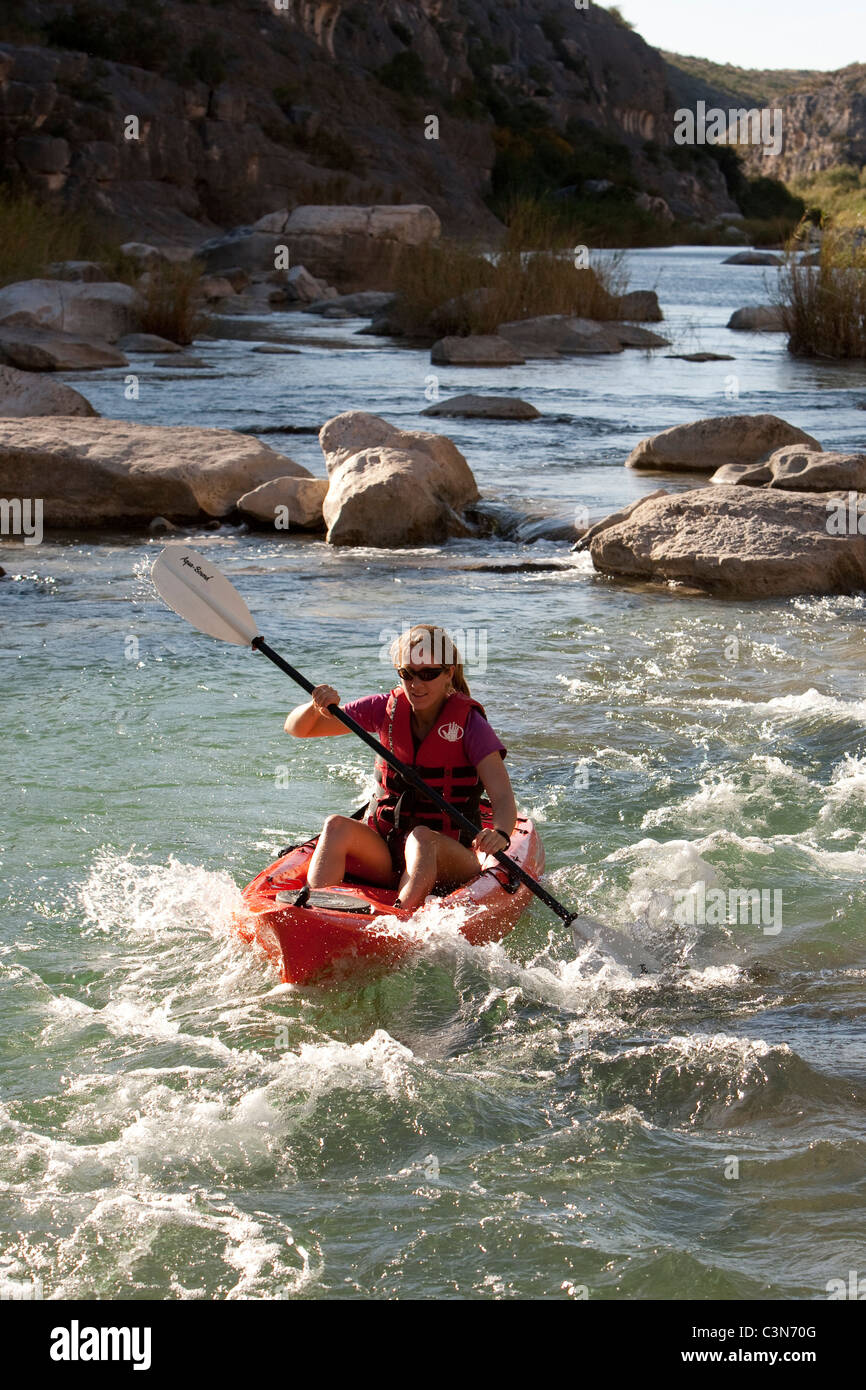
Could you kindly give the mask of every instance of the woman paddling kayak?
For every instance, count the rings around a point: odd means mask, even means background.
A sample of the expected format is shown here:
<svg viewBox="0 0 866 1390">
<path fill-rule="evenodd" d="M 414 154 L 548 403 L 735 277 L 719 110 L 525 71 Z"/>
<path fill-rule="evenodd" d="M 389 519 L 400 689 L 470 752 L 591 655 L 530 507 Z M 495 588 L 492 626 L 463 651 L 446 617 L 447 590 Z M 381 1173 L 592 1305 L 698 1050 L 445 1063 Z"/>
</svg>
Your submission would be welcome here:
<svg viewBox="0 0 866 1390">
<path fill-rule="evenodd" d="M 466 816 L 476 821 L 483 788 L 491 804 L 494 829 L 482 829 L 472 840 L 380 758 L 376 760 L 377 791 L 362 820 L 340 815 L 328 816 L 309 864 L 306 881 L 311 890 L 341 883 L 346 873 L 380 886 L 398 885 L 398 906 L 413 910 L 436 888 L 453 888 L 477 876 L 485 856 L 507 848 L 517 817 L 514 795 L 503 760 L 507 751 L 487 721 L 482 706 L 471 697 L 464 675 L 461 656 L 449 635 L 442 628 L 424 624 L 407 629 L 393 644 L 389 652 L 401 683 L 389 693 L 364 697 L 346 704 L 344 711 L 418 773 Z M 285 732 L 300 738 L 338 736 L 349 732 L 327 709 L 340 700 L 335 688 L 323 684 L 314 689 L 311 701 L 292 710 L 285 721 Z M 429 658 L 442 654 L 438 665 Z"/>
</svg>

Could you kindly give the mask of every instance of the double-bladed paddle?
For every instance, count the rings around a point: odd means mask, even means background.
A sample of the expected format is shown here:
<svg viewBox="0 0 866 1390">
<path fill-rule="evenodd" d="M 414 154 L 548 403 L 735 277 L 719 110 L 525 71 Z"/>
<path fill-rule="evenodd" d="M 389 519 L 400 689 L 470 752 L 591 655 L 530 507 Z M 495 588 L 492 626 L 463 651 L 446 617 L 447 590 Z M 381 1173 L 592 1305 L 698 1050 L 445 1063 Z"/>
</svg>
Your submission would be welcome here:
<svg viewBox="0 0 866 1390">
<path fill-rule="evenodd" d="M 167 546 L 154 562 L 151 573 L 154 585 L 166 604 L 200 631 L 215 638 L 259 651 L 310 694 L 316 687 L 271 648 L 260 634 L 245 602 L 230 581 L 208 560 L 182 543 L 174 543 Z M 609 945 L 598 938 L 611 935 L 602 926 L 569 911 L 503 850 L 493 856 L 572 929 L 576 946 L 591 944 L 578 922 L 592 931 L 592 943 L 643 974 L 661 967 L 649 960 L 643 948 L 623 953 L 624 941 Z M 335 703 L 328 711 L 387 762 L 409 783 L 426 796 L 458 826 L 475 837 L 480 827 L 452 806 L 411 767 L 404 764 Z"/>
</svg>

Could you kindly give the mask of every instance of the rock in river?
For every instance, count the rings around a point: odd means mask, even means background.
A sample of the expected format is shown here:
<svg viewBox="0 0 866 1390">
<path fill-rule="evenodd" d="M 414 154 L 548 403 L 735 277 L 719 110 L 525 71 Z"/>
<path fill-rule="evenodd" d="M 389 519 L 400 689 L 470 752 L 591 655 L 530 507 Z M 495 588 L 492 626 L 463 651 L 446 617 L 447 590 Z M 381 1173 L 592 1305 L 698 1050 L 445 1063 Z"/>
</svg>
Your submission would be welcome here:
<svg viewBox="0 0 866 1390">
<path fill-rule="evenodd" d="M 283 532 L 294 529 L 324 531 L 323 504 L 329 485 L 327 480 L 309 477 L 284 476 L 263 484 L 240 497 L 237 504 L 239 510 L 246 518 Z"/>
<path fill-rule="evenodd" d="M 828 503 L 844 495 L 773 491 L 726 485 L 702 488 L 645 501 L 629 518 L 600 532 L 591 542 L 590 553 L 596 569 L 609 575 L 679 583 L 720 595 L 747 598 L 852 592 L 866 588 L 866 537 L 856 534 L 831 534 L 828 528 Z"/>
<path fill-rule="evenodd" d="M 771 414 L 712 417 L 673 427 L 656 435 L 642 439 L 626 460 L 626 467 L 662 471 L 692 471 L 713 472 L 724 465 L 733 463 L 754 465 L 764 462 L 774 451 L 787 445 L 797 445 L 802 448 L 821 449 L 820 444 L 801 430 Z"/>
<path fill-rule="evenodd" d="M 309 471 L 252 437 L 222 429 L 152 426 L 105 419 L 87 420 L 66 417 L 56 419 L 0 420 L 0 497 L 42 497 L 46 528 L 94 527 L 147 523 L 157 514 L 177 519 L 226 516 L 234 510 L 238 498 L 262 483 L 286 475 L 310 477 Z"/>
<path fill-rule="evenodd" d="M 726 325 L 730 330 L 757 332 L 786 332 L 783 309 L 779 306 L 768 305 L 744 307 L 734 312 Z"/>
<path fill-rule="evenodd" d="M 9 284 L 0 290 L 0 323 L 19 327 L 24 326 L 101 338 L 114 342 L 124 334 L 138 328 L 143 305 L 140 294 L 129 285 L 112 282 L 73 282 L 50 279 L 35 279 Z"/>
<path fill-rule="evenodd" d="M 0 366 L 0 418 L 15 418 L 37 416 L 70 416 L 95 417 L 98 413 L 82 395 L 72 388 L 54 380 L 32 372 L 21 371 L 9 366 Z"/>
<path fill-rule="evenodd" d="M 742 465 L 729 465 L 717 471 L 710 479 L 711 483 L 769 487 L 782 490 L 804 492 L 829 492 L 841 489 L 866 493 L 866 454 L 850 454 L 797 447 L 787 447 L 775 451 L 765 464 L 754 467 Z"/>
<path fill-rule="evenodd" d="M 337 545 L 397 546 L 440 543 L 451 535 L 469 532 L 460 512 L 478 498 L 478 489 L 468 463 L 453 443 L 443 435 L 398 429 L 381 418 L 361 412 L 345 412 L 326 423 L 319 435 L 331 483 L 324 504 L 324 517 L 328 527 L 327 542 Z"/>
<path fill-rule="evenodd" d="M 470 335 L 465 337 L 453 336 L 446 337 L 433 344 L 431 351 L 431 363 L 439 365 L 453 365 L 481 367 L 523 365 L 526 359 L 517 348 L 504 337 L 496 335 Z"/>
<path fill-rule="evenodd" d="M 532 404 L 515 397 L 487 396 L 467 393 L 438 401 L 421 412 L 427 416 L 453 418 L 484 418 L 521 421 L 540 419 L 540 413 Z"/>
</svg>

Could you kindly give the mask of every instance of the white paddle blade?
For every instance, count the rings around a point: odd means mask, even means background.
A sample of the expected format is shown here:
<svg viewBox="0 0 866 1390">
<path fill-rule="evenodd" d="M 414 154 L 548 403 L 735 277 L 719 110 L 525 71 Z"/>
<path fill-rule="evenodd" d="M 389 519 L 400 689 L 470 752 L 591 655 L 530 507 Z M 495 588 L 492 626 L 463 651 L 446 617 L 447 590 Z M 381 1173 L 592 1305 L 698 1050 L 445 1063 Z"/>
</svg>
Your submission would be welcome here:
<svg viewBox="0 0 866 1390">
<path fill-rule="evenodd" d="M 164 549 L 153 564 L 151 574 L 154 585 L 166 604 L 200 631 L 215 638 L 248 647 L 258 633 L 257 627 L 244 601 L 231 583 L 210 561 L 181 543 L 173 543 Z"/>
</svg>

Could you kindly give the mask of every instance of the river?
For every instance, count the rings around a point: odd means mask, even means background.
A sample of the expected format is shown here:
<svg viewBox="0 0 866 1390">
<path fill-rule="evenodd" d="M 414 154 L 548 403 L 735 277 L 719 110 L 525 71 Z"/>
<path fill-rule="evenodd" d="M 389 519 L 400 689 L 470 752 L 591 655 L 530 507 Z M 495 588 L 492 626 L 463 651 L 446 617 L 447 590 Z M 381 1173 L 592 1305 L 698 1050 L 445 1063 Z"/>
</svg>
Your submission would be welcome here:
<svg viewBox="0 0 866 1390">
<path fill-rule="evenodd" d="M 505 742 L 518 801 L 540 825 L 552 891 L 631 937 L 654 942 L 669 967 L 661 978 L 636 979 L 590 948 L 579 952 L 540 902 L 501 946 L 471 949 L 441 907 L 426 909 L 423 951 L 400 972 L 331 991 L 287 988 L 230 930 L 242 887 L 284 844 L 312 833 L 326 814 L 357 807 L 371 784 L 370 756 L 355 740 L 290 742 L 281 723 L 301 694 L 264 660 L 196 634 L 156 599 L 147 572 L 163 541 L 139 536 L 54 536 L 38 547 L 5 547 L 0 595 L 6 817 L 2 828 L 0 1280 L 38 1283 L 46 1298 L 135 1299 L 331 1298 L 826 1299 L 827 1281 L 863 1268 L 866 1060 L 862 1017 L 866 954 L 866 697 L 863 596 L 740 601 L 690 597 L 604 579 L 563 543 L 470 539 L 400 552 L 328 549 L 320 539 L 250 534 L 229 526 L 189 536 L 240 588 L 269 642 L 311 678 L 335 684 L 344 700 L 389 686 L 382 641 L 406 619 L 434 620 L 471 635 L 470 684 Z M 298 356 L 252 354 L 252 341 L 221 337 L 195 345 L 213 370 L 183 371 L 142 359 L 125 371 L 67 375 L 104 415 L 150 423 L 309 429 L 348 408 L 448 434 L 467 456 L 484 495 L 533 515 L 598 517 L 646 491 L 704 480 L 638 475 L 621 466 L 639 437 L 706 414 L 772 411 L 833 447 L 863 447 L 865 367 L 791 361 L 781 337 L 732 334 L 724 326 L 733 308 L 767 301 L 769 271 L 725 266 L 720 247 L 629 252 L 631 288 L 657 288 L 674 350 L 735 353 L 735 361 L 695 364 L 638 352 L 486 370 L 431 368 L 428 354 L 354 334 L 361 324 L 273 313 L 260 330 L 301 347 Z M 545 415 L 528 424 L 421 419 L 434 389 L 513 391 Z M 758 889 L 781 911 L 760 921 L 689 925 L 681 905 L 701 882 L 705 892 Z M 316 434 L 267 432 L 267 442 L 324 476 Z M 137 401 L 124 395 L 129 371 L 141 377 Z M 500 568 L 561 561 L 563 569 Z"/>
</svg>

